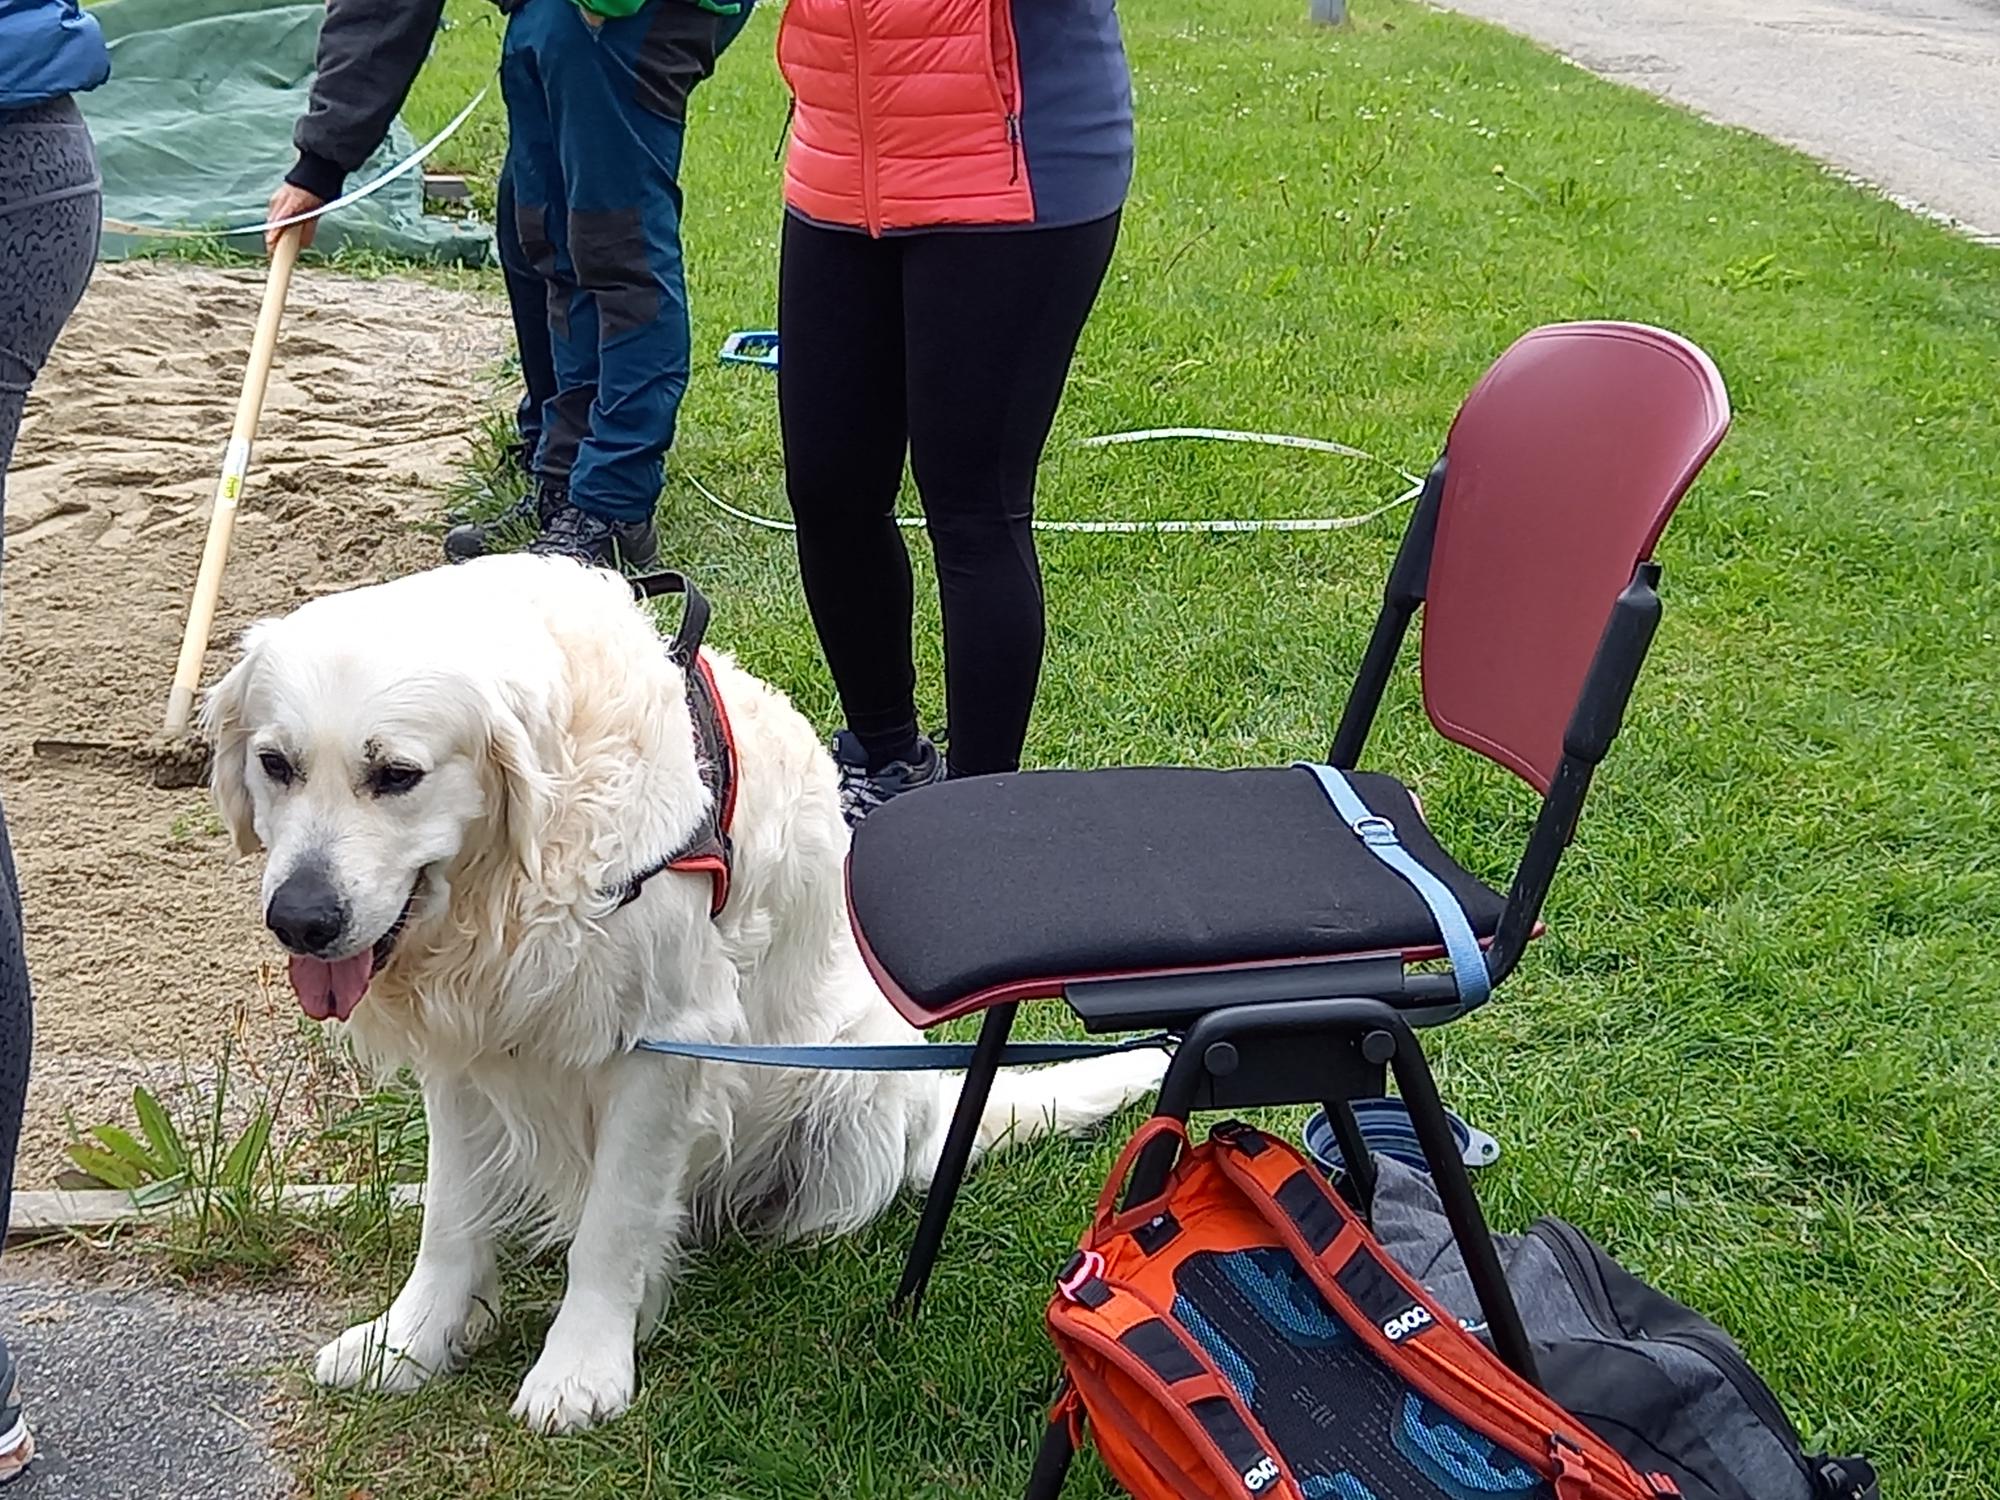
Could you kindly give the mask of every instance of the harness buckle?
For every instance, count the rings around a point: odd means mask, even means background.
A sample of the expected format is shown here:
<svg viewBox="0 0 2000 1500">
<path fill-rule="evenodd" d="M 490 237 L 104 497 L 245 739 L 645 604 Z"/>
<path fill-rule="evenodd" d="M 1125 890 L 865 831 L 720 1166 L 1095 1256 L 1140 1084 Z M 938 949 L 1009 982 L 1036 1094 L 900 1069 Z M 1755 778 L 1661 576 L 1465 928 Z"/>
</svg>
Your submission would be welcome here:
<svg viewBox="0 0 2000 1500">
<path fill-rule="evenodd" d="M 1391 820 L 1378 814 L 1372 814 L 1351 825 L 1353 831 L 1363 842 L 1380 847 L 1392 846 L 1397 843 L 1395 826 Z"/>
</svg>

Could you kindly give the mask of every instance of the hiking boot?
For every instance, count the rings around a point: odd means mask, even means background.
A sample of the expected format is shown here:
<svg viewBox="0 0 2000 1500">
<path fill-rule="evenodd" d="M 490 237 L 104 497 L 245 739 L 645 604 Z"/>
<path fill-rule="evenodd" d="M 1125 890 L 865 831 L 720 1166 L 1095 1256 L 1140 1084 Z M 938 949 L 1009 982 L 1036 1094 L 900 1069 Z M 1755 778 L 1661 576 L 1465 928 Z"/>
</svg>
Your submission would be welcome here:
<svg viewBox="0 0 2000 1500">
<path fill-rule="evenodd" d="M 831 749 L 838 769 L 842 813 L 850 827 L 856 826 L 870 813 L 894 797 L 919 787 L 942 782 L 946 776 L 945 759 L 933 742 L 920 734 L 913 758 L 895 761 L 871 772 L 860 739 L 845 728 L 835 735 Z"/>
<path fill-rule="evenodd" d="M 563 501 L 544 522 L 540 534 L 525 550 L 538 555 L 568 556 L 588 565 L 633 573 L 644 572 L 658 565 L 659 557 L 656 529 L 651 519 L 632 522 L 611 521 Z"/>
<path fill-rule="evenodd" d="M 528 489 L 512 504 L 497 515 L 482 521 L 466 521 L 452 526 L 445 534 L 443 545 L 448 561 L 457 562 L 522 546 L 538 535 L 565 501 L 564 492 L 539 484 Z"/>
<path fill-rule="evenodd" d="M 0 1339 L 0 1485 L 10 1484 L 25 1473 L 35 1454 L 33 1439 L 28 1427 L 18 1393 L 17 1367 L 4 1341 Z"/>
</svg>

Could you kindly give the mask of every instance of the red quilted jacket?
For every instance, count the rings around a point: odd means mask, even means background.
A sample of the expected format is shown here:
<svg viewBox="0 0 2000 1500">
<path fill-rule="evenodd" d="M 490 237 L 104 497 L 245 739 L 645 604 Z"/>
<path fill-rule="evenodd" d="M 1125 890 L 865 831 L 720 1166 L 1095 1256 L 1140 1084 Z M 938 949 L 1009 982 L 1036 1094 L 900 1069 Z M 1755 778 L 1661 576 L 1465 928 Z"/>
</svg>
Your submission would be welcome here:
<svg viewBox="0 0 2000 1500">
<path fill-rule="evenodd" d="M 816 222 L 879 234 L 953 226 L 1013 226 L 1081 223 L 1119 208 L 1129 183 L 1132 157 L 1130 85 L 1113 0 L 788 0 L 778 38 L 778 64 L 794 96 L 796 114 L 786 166 L 786 200 L 790 210 Z"/>
</svg>

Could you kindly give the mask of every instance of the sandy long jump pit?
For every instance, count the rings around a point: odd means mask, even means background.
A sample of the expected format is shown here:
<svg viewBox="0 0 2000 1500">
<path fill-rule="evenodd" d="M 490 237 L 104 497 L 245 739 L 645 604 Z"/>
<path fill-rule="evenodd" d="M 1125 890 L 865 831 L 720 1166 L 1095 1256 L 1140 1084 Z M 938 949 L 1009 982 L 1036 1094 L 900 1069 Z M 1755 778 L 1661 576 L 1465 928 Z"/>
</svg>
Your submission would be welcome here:
<svg viewBox="0 0 2000 1500">
<path fill-rule="evenodd" d="M 187 1077 L 204 1080 L 230 1041 L 243 1094 L 295 1064 L 301 1023 L 258 913 L 256 866 L 235 858 L 200 789 L 161 790 L 139 763 L 35 755 L 34 742 L 52 737 L 140 745 L 157 735 L 261 294 L 261 273 L 145 261 L 102 264 L 32 395 L 8 488 L 0 613 L 0 782 L 19 865 L 36 1002 L 35 1056 L 17 1185 L 44 1188 L 63 1167 L 70 1125 L 128 1124 L 134 1083 L 170 1092 Z M 508 346 L 504 310 L 475 296 L 399 279 L 361 280 L 308 269 L 295 276 L 231 551 L 203 685 L 226 669 L 243 626 L 316 595 L 428 566 L 438 559 L 432 521 Z"/>
</svg>

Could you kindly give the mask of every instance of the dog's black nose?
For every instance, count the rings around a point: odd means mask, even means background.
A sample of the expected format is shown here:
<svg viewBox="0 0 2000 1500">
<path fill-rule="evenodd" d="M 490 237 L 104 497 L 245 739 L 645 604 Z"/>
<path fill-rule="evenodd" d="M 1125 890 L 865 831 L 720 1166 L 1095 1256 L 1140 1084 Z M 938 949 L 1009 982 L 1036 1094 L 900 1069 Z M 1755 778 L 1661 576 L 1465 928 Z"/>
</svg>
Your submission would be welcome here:
<svg viewBox="0 0 2000 1500">
<path fill-rule="evenodd" d="M 298 954 L 323 957 L 338 940 L 347 925 L 349 913 L 332 884 L 325 865 L 315 860 L 303 863 L 281 883 L 272 896 L 267 909 L 267 925 L 285 947 Z"/>
</svg>

